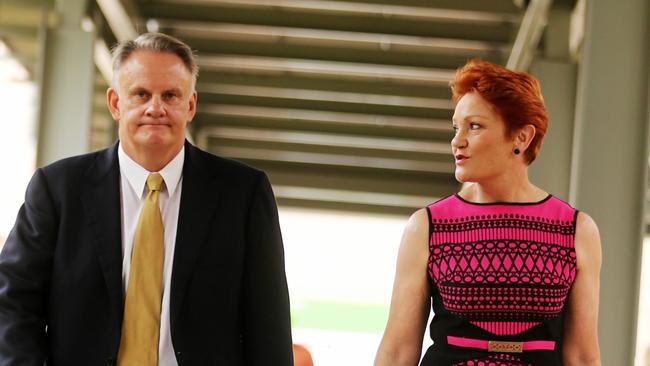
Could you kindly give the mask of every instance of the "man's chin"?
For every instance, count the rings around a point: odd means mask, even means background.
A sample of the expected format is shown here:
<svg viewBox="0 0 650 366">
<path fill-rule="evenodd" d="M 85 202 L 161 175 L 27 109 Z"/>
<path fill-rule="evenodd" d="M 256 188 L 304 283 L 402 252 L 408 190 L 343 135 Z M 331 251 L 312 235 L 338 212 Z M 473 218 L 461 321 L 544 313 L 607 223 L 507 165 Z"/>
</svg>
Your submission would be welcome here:
<svg viewBox="0 0 650 366">
<path fill-rule="evenodd" d="M 143 137 L 136 139 L 136 145 L 137 145 L 143 148 L 148 148 L 157 149 L 173 147 L 175 144 L 173 140 L 169 136 L 165 136 L 157 134 L 149 134 Z"/>
</svg>

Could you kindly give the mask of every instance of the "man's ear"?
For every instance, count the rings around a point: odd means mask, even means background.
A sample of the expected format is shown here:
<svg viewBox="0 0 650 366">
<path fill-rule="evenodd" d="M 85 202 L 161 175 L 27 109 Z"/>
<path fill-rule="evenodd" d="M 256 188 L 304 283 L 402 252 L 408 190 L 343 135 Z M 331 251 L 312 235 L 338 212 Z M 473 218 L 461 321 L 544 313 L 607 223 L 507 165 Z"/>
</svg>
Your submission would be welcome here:
<svg viewBox="0 0 650 366">
<path fill-rule="evenodd" d="M 196 90 L 193 90 L 191 96 L 190 95 L 188 114 L 188 123 L 190 123 L 196 114 L 197 102 L 198 95 Z"/>
<path fill-rule="evenodd" d="M 120 117 L 120 113 L 118 103 L 119 105 L 119 95 L 115 89 L 111 87 L 109 87 L 106 94 L 107 96 L 107 104 L 110 112 L 115 121 L 119 121 Z"/>
<path fill-rule="evenodd" d="M 196 113 L 196 103 L 199 96 L 195 89 L 193 92 L 192 90 L 192 95 L 190 98 L 190 120 L 192 120 L 192 119 Z"/>
</svg>

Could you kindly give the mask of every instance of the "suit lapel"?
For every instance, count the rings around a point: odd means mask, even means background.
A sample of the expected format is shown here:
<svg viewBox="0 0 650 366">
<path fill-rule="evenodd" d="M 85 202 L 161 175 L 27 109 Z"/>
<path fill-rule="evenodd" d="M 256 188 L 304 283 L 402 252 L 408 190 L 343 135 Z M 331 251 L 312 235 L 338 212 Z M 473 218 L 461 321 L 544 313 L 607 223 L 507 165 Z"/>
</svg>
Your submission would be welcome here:
<svg viewBox="0 0 650 366">
<path fill-rule="evenodd" d="M 186 151 L 183 172 L 183 179 L 177 233 L 175 245 L 174 261 L 172 271 L 170 306 L 171 326 L 173 330 L 181 308 L 188 281 L 191 276 L 194 265 L 201 250 L 207 239 L 218 200 L 214 199 L 218 184 L 213 180 L 214 175 L 203 161 L 203 157 L 198 149 L 186 142 L 185 147 Z M 205 200 L 206 196 L 210 195 L 211 199 Z"/>
<path fill-rule="evenodd" d="M 117 143 L 100 153 L 91 167 L 86 171 L 83 188 L 81 194 L 85 215 L 94 235 L 94 243 L 109 294 L 111 310 L 117 319 L 118 335 L 123 313 L 122 296 L 122 267 L 121 234 L 120 174 L 117 156 Z"/>
</svg>

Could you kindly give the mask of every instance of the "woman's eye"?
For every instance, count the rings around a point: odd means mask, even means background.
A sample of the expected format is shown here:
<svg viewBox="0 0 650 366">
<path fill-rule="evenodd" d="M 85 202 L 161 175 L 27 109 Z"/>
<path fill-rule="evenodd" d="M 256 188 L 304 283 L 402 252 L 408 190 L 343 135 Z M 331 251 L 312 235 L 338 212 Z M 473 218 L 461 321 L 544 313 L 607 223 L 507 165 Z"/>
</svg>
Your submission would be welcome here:
<svg viewBox="0 0 650 366">
<path fill-rule="evenodd" d="M 475 123 L 471 123 L 470 126 L 471 129 L 474 130 L 479 129 L 481 126 L 479 124 Z"/>
</svg>

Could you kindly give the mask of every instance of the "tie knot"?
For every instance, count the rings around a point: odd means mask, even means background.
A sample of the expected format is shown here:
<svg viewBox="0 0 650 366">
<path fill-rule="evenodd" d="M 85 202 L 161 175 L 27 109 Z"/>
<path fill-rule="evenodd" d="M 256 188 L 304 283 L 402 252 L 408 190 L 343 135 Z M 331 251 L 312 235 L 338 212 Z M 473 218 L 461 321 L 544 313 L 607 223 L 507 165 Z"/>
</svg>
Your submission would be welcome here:
<svg viewBox="0 0 650 366">
<path fill-rule="evenodd" d="M 147 185 L 150 191 L 160 191 L 161 186 L 163 181 L 163 177 L 158 173 L 150 173 L 147 179 Z"/>
</svg>

